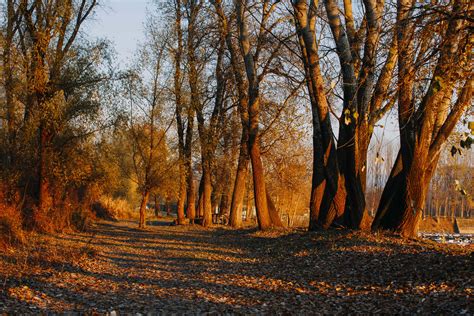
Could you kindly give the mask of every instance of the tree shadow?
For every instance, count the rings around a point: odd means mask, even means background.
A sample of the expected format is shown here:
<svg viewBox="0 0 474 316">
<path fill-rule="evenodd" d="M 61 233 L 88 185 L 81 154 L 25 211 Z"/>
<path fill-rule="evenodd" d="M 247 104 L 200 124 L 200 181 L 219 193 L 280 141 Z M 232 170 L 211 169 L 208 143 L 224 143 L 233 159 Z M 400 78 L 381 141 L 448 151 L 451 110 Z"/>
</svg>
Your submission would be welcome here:
<svg viewBox="0 0 474 316">
<path fill-rule="evenodd" d="M 204 229 L 197 227 L 157 226 L 144 230 L 135 229 L 123 223 L 105 223 L 98 224 L 92 236 L 73 235 L 53 237 L 73 243 L 78 247 L 95 246 L 98 252 L 84 263 L 75 264 L 64 262 L 37 262 L 37 269 L 47 269 L 50 274 L 41 276 L 30 273 L 21 280 L 9 279 L 6 283 L 8 288 L 26 283 L 36 291 L 52 297 L 63 292 L 64 305 L 77 306 L 77 311 L 90 311 L 94 309 L 103 312 L 113 309 L 121 312 L 156 311 L 182 313 L 186 311 L 215 311 L 219 313 L 296 313 L 311 314 L 315 312 L 325 313 L 368 312 L 386 313 L 431 312 L 444 313 L 468 309 L 468 301 L 463 290 L 438 291 L 441 283 L 457 287 L 469 279 L 469 256 L 457 256 L 434 251 L 421 244 L 408 248 L 396 240 L 366 238 L 362 235 L 344 231 L 319 232 L 315 233 L 297 232 L 284 233 L 271 237 L 257 233 L 255 229 L 235 230 L 224 228 Z M 64 275 L 63 285 L 49 281 L 50 275 Z M 433 286 L 438 293 L 434 296 L 416 289 Z M 20 311 L 35 303 L 21 301 L 16 303 Z M 41 311 L 62 311 L 56 306 Z M 0 300 L 9 298 L 4 290 L 0 295 Z M 91 287 L 89 292 L 77 284 L 85 284 Z M 118 299 L 128 303 L 122 306 Z M 9 256 L 1 255 L 2 260 Z"/>
</svg>

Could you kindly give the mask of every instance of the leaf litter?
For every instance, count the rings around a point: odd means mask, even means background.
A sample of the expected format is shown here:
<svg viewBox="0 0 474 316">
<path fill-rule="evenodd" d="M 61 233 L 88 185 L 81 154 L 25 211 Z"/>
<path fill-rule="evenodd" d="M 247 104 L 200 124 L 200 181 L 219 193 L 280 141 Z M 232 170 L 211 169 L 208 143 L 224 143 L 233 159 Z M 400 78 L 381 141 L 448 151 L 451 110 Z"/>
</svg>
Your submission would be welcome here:
<svg viewBox="0 0 474 316">
<path fill-rule="evenodd" d="M 470 314 L 473 294 L 472 273 L 472 246 L 441 245 L 425 240 L 405 240 L 391 235 L 337 230 L 325 232 L 284 231 L 280 230 L 261 232 L 254 229 L 234 230 L 224 227 L 207 229 L 197 226 L 168 226 L 158 222 L 144 230 L 135 229 L 136 223 L 123 221 L 119 222 L 99 222 L 90 233 L 71 233 L 54 236 L 38 235 L 24 248 L 0 254 L 0 313 L 56 313 L 73 312 L 116 315 L 127 313 L 144 314 L 158 312 L 184 314 L 260 313 L 273 314 L 417 313 L 430 314 Z"/>
</svg>

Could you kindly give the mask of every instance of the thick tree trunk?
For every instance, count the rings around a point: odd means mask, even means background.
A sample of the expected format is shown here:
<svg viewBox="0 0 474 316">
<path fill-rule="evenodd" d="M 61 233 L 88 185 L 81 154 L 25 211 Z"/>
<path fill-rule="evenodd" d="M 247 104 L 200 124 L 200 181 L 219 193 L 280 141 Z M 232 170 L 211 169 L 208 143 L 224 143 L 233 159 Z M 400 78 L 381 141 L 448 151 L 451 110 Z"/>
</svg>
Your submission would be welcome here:
<svg viewBox="0 0 474 316">
<path fill-rule="evenodd" d="M 270 218 L 273 225 L 277 227 L 282 227 L 284 226 L 281 220 L 280 216 L 276 207 L 270 195 L 267 190 L 266 194 L 267 196 L 267 202 L 269 213 Z"/>
<path fill-rule="evenodd" d="M 338 177 L 336 190 L 332 190 L 327 186 L 320 207 L 320 213 L 314 226 L 310 226 L 310 230 L 323 229 L 328 229 L 334 222 L 336 220 L 338 225 L 342 225 L 346 201 L 347 201 L 347 195 L 345 189 L 345 178 L 341 175 L 333 175 L 333 177 Z"/>
<path fill-rule="evenodd" d="M 224 190 L 222 194 L 222 196 L 219 203 L 219 214 L 229 216 L 230 208 L 230 204 L 232 192 L 231 186 L 229 184 Z"/>
<path fill-rule="evenodd" d="M 400 221 L 399 213 L 393 208 L 402 203 L 399 201 L 403 201 L 406 189 L 404 185 L 404 173 L 401 155 L 399 152 L 381 196 L 378 208 L 372 224 L 372 230 L 375 231 L 379 229 L 395 229 L 396 226 Z"/>
<path fill-rule="evenodd" d="M 260 152 L 260 148 L 259 144 L 255 141 L 255 136 L 251 135 L 250 134 L 249 141 L 250 157 L 252 166 L 253 182 L 254 186 L 254 190 L 255 204 L 257 212 L 257 217 L 259 229 L 264 230 L 272 227 L 272 222 L 269 214 L 267 197 L 265 183 L 263 165 L 261 159 Z"/>
<path fill-rule="evenodd" d="M 427 193 L 429 189 L 429 184 L 434 173 L 439 157 L 435 157 L 433 163 L 422 166 L 418 165 L 416 168 L 412 168 L 413 172 L 407 172 L 404 168 L 400 151 L 395 163 L 382 195 L 378 209 L 372 225 L 372 230 L 376 230 L 381 229 L 394 231 L 406 237 L 415 237 L 417 233 L 419 224 L 423 214 L 423 210 L 425 206 Z"/>
<path fill-rule="evenodd" d="M 230 213 L 230 225 L 235 228 L 239 228 L 242 227 L 242 213 L 243 203 L 245 192 L 246 181 L 249 169 L 248 140 L 248 135 L 245 128 L 243 130 L 242 137 L 240 146 L 240 150 L 238 164 L 236 172 L 235 181 L 233 190 L 231 206 Z"/>
<path fill-rule="evenodd" d="M 316 9 L 308 5 L 307 1 L 301 0 L 292 2 L 295 14 L 295 25 L 298 37 L 306 79 L 306 84 L 308 89 L 312 111 L 313 139 L 313 165 L 312 184 L 310 202 L 309 206 L 310 210 L 310 217 L 309 230 L 315 230 L 325 226 L 325 222 L 330 221 L 325 218 L 332 218 L 331 203 L 327 203 L 323 206 L 323 200 L 331 200 L 337 193 L 339 172 L 338 172 L 336 151 L 333 136 L 332 128 L 329 116 L 329 108 L 325 93 L 324 80 L 320 69 L 317 43 L 316 38 Z M 320 219 L 322 214 L 323 220 Z"/>
<path fill-rule="evenodd" d="M 146 224 L 146 207 L 149 197 L 150 192 L 147 190 L 145 191 L 144 191 L 142 195 L 142 199 L 140 207 L 139 216 L 139 228 L 144 228 Z"/>
<path fill-rule="evenodd" d="M 207 166 L 204 170 L 203 175 L 203 179 L 204 179 L 203 183 L 202 200 L 203 220 L 202 224 L 205 228 L 212 225 L 212 214 L 211 197 L 212 189 L 211 176 L 209 168 L 209 166 Z"/>
</svg>

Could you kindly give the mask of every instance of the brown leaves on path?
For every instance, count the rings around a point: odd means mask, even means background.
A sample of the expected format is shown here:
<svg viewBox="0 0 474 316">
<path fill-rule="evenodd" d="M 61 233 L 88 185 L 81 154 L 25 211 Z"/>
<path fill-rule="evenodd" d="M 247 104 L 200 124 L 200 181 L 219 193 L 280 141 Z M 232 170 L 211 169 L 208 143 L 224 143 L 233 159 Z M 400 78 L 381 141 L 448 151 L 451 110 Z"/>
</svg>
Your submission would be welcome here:
<svg viewBox="0 0 474 316">
<path fill-rule="evenodd" d="M 102 222 L 95 227 L 93 234 L 76 233 L 56 236 L 38 236 L 26 248 L 0 255 L 0 312 L 28 313 L 77 311 L 86 312 L 146 313 L 160 311 L 168 313 L 267 313 L 271 314 L 364 313 L 470 313 L 469 306 L 472 295 L 472 247 L 447 246 L 421 240 L 407 241 L 391 236 L 341 231 L 317 233 L 277 231 L 264 233 L 253 230 L 238 231 L 225 228 L 204 229 L 197 226 L 150 226 L 145 230 L 135 230 L 136 222 Z"/>
</svg>

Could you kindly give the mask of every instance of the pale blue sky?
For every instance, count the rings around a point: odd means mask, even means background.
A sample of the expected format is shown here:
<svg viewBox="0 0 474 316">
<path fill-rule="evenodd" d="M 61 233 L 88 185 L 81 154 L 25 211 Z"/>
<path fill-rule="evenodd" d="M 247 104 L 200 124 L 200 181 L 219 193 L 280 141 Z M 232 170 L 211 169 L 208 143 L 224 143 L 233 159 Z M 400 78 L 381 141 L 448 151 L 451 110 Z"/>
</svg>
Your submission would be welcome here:
<svg viewBox="0 0 474 316">
<path fill-rule="evenodd" d="M 146 8 L 152 6 L 151 0 L 103 0 L 101 5 L 97 10 L 94 19 L 88 23 L 85 29 L 86 34 L 93 37 L 104 38 L 108 38 L 113 44 L 117 53 L 119 61 L 122 66 L 128 62 L 130 57 L 132 57 L 136 49 L 138 42 L 142 41 L 144 34 L 144 24 L 146 17 Z"/>
</svg>

